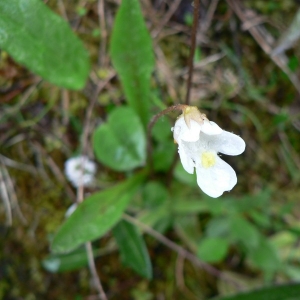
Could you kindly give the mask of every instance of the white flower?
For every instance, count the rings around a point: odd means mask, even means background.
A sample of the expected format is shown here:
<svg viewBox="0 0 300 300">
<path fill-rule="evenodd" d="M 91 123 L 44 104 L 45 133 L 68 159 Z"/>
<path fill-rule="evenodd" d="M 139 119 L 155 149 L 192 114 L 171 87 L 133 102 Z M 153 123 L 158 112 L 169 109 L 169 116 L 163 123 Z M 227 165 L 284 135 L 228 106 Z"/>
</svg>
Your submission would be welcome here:
<svg viewBox="0 0 300 300">
<path fill-rule="evenodd" d="M 190 119 L 190 127 L 187 126 L 183 116 L 180 116 L 176 122 L 173 131 L 174 138 L 178 145 L 178 150 L 183 167 L 188 173 L 193 174 L 196 167 L 197 182 L 202 191 L 214 198 L 221 196 L 224 191 L 230 191 L 236 185 L 237 181 L 236 174 L 232 167 L 221 159 L 218 155 L 219 152 L 229 155 L 238 155 L 245 151 L 245 143 L 243 139 L 236 135 L 221 129 L 216 123 L 205 120 L 200 124 Z"/>
<path fill-rule="evenodd" d="M 178 137 L 179 138 L 188 142 L 194 142 L 198 140 L 201 131 L 210 135 L 214 134 L 218 134 L 222 133 L 222 129 L 218 125 L 213 122 L 209 122 L 205 114 L 200 113 L 197 107 L 193 106 L 185 106 L 184 110 L 183 108 L 183 113 L 178 119 L 175 125 L 175 128 L 177 123 L 181 130 L 174 132 L 174 137 L 176 141 Z M 181 126 L 182 122 L 185 126 Z M 180 133 L 180 137 L 178 136 Z"/>
<path fill-rule="evenodd" d="M 96 166 L 94 162 L 90 160 L 85 156 L 77 156 L 79 157 L 75 157 L 68 159 L 65 163 L 65 172 L 67 179 L 71 182 L 73 186 L 77 188 L 81 185 L 85 186 L 89 186 L 93 182 L 95 173 L 96 173 Z"/>
<path fill-rule="evenodd" d="M 194 120 L 190 120 L 190 128 L 187 126 L 183 117 L 181 117 L 176 121 L 174 129 L 174 139 L 178 142 L 177 140 L 179 139 L 183 141 L 190 142 L 195 142 L 199 140 L 200 132 L 207 133 L 205 134 L 212 135 L 221 134 L 223 131 L 216 123 L 208 121 L 209 120 L 204 120 L 202 124 L 200 124 Z"/>
</svg>

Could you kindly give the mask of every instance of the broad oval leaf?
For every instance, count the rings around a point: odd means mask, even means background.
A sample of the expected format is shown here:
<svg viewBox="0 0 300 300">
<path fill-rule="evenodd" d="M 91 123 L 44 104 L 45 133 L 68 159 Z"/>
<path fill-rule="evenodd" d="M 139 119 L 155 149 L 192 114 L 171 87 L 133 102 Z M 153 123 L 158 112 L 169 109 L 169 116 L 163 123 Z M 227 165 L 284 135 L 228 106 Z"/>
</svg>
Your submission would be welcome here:
<svg viewBox="0 0 300 300">
<path fill-rule="evenodd" d="M 121 257 L 123 264 L 131 268 L 136 272 L 142 276 L 148 279 L 152 279 L 152 267 L 149 255 L 144 241 L 142 237 L 139 233 L 135 226 L 128 222 L 123 220 L 116 225 L 113 230 L 114 238 L 115 236 L 120 251 Z"/>
<path fill-rule="evenodd" d="M 227 297 L 213 298 L 216 300 L 271 300 L 297 300 L 299 299 L 300 291 L 300 285 L 298 284 L 287 284 L 289 285 L 273 286 L 267 287 L 262 289 L 244 293 L 242 293 L 232 296 Z"/>
<path fill-rule="evenodd" d="M 136 190 L 144 178 L 144 173 L 136 175 L 124 182 L 103 191 L 96 193 L 85 199 L 65 222 L 54 237 L 51 248 L 54 253 L 64 253 L 69 252 L 84 243 L 101 237 L 106 233 L 120 220 L 123 213 Z"/>
<path fill-rule="evenodd" d="M 148 181 L 143 190 L 142 197 L 143 204 L 143 208 L 153 209 L 157 208 L 166 202 L 169 196 L 168 191 L 164 185 L 161 182 L 157 181 Z"/>
<path fill-rule="evenodd" d="M 136 112 L 142 121 L 145 127 L 149 120 L 150 82 L 150 77 L 154 67 L 154 54 L 153 54 L 151 38 L 144 21 L 140 7 L 139 0 L 123 0 L 116 16 L 113 30 L 111 40 L 110 52 L 113 64 L 119 75 L 122 83 L 127 101 Z"/>
<path fill-rule="evenodd" d="M 266 272 L 272 273 L 276 271 L 280 268 L 281 264 L 277 251 L 277 250 L 274 245 L 270 243 L 270 241 L 262 237 L 261 237 L 257 247 L 253 248 L 254 249 L 249 250 L 248 256 L 250 261 L 254 266 L 255 267 L 260 269 Z"/>
<path fill-rule="evenodd" d="M 69 26 L 64 20 L 54 13 L 40 0 L 11 0 L 9 1 L 0 1 L 0 48 L 8 52 L 15 60 L 43 78 L 59 86 L 72 89 L 81 89 L 84 85 L 89 72 L 89 60 L 88 55 L 81 42 L 73 32 Z"/>
<path fill-rule="evenodd" d="M 228 241 L 224 239 L 216 237 L 209 237 L 204 239 L 203 240 L 200 244 L 199 244 L 197 252 L 198 257 L 202 260 L 211 263 L 218 262 L 224 259 L 227 253 L 229 246 Z"/>
<path fill-rule="evenodd" d="M 93 146 L 97 159 L 102 163 L 117 171 L 128 171 L 140 166 L 144 165 L 146 157 L 146 141 L 143 127 L 139 119 L 133 110 L 128 107 L 118 107 L 109 115 L 107 123 L 101 125 L 95 130 L 93 138 Z"/>
<path fill-rule="evenodd" d="M 248 249 L 255 249 L 258 245 L 260 241 L 260 237 L 261 237 L 260 233 L 256 227 L 244 218 L 241 216 L 232 216 L 230 219 L 230 234 L 233 240 L 236 241 L 240 242 L 245 245 Z"/>
</svg>

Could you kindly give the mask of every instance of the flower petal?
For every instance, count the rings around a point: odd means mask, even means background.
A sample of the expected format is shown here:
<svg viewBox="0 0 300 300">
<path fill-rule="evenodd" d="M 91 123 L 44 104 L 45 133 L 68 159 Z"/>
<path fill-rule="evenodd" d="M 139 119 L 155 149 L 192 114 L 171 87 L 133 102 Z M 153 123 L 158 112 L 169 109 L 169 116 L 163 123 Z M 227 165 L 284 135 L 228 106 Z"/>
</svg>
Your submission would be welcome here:
<svg viewBox="0 0 300 300">
<path fill-rule="evenodd" d="M 189 142 L 194 142 L 198 140 L 199 138 L 200 133 L 202 126 L 196 122 L 192 120 L 190 120 L 190 128 L 187 127 L 187 130 L 186 130 L 181 138 L 183 140 Z"/>
<path fill-rule="evenodd" d="M 209 148 L 213 149 L 218 152 L 220 152 L 227 155 L 238 155 L 244 152 L 246 145 L 243 139 L 240 137 L 232 133 L 223 130 L 223 132 L 219 135 L 213 135 L 215 136 L 208 135 L 204 135 L 206 134 L 201 135 L 201 141 L 207 145 L 209 146 Z"/>
<path fill-rule="evenodd" d="M 190 129 L 185 122 L 184 118 L 182 116 L 180 117 L 179 117 L 175 123 L 174 129 L 173 130 L 174 138 L 178 144 L 179 140 L 183 140 L 189 142 L 194 142 L 198 140 L 199 138 L 200 131 L 202 127 L 203 126 L 193 120 L 190 120 Z"/>
<path fill-rule="evenodd" d="M 231 166 L 217 156 L 216 164 L 212 167 L 208 168 L 204 168 L 199 165 L 196 168 L 197 178 L 197 182 L 202 191 L 211 197 L 216 198 L 222 195 L 224 191 L 229 191 L 236 185 L 237 181 L 236 173 Z"/>
<path fill-rule="evenodd" d="M 182 128 L 183 126 L 182 121 L 183 117 L 179 117 L 175 123 L 174 127 L 171 130 L 173 131 L 173 135 L 174 139 L 177 143 L 180 141 L 180 137 L 182 133 Z"/>
<path fill-rule="evenodd" d="M 194 172 L 194 163 L 191 157 L 188 156 L 186 151 L 185 150 L 184 145 L 181 143 L 179 143 L 178 148 L 178 150 L 180 158 L 182 165 L 186 172 L 190 173 L 188 174 L 193 174 Z"/>
<path fill-rule="evenodd" d="M 202 132 L 208 135 L 216 135 L 221 134 L 223 130 L 214 122 L 206 120 L 204 120 L 204 122 L 201 127 L 201 132 Z"/>
</svg>

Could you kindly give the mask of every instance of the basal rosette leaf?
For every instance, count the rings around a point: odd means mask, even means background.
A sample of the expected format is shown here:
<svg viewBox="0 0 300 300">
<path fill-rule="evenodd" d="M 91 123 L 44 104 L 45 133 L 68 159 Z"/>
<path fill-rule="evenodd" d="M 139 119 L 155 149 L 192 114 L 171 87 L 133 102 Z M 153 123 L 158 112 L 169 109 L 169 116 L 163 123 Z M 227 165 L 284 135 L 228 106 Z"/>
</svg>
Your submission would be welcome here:
<svg viewBox="0 0 300 300">
<path fill-rule="evenodd" d="M 126 221 L 121 221 L 114 227 L 113 231 L 114 237 L 115 237 L 120 251 L 123 264 L 131 268 L 139 274 L 144 277 L 148 279 L 152 279 L 152 267 L 149 255 L 143 238 L 139 233 L 136 227 L 130 223 Z"/>
<path fill-rule="evenodd" d="M 110 52 L 113 64 L 118 73 L 123 86 L 125 95 L 127 100 L 130 105 L 137 113 L 145 127 L 149 120 L 150 85 L 150 77 L 154 67 L 154 56 L 152 48 L 152 42 L 141 12 L 140 4 L 138 0 L 122 0 L 121 5 L 116 16 L 113 30 L 111 40 Z"/>
<path fill-rule="evenodd" d="M 84 87 L 89 72 L 90 66 L 88 54 L 79 38 L 73 32 L 68 24 L 60 17 L 54 13 L 40 0 L 11 0 L 9 1 L 0 1 L 0 49 L 9 53 L 15 60 L 43 78 L 56 85 L 72 89 L 80 89 Z"/>
<path fill-rule="evenodd" d="M 135 112 L 130 107 L 118 107 L 109 115 L 108 120 L 105 124 L 101 124 L 95 131 L 93 137 L 93 145 L 96 156 L 99 161 L 105 165 L 117 171 L 128 171 L 145 164 L 146 156 L 146 139 L 142 124 Z"/>
<path fill-rule="evenodd" d="M 144 173 L 140 173 L 125 181 L 103 191 L 94 194 L 85 199 L 65 222 L 58 231 L 54 237 L 51 248 L 54 253 L 66 253 L 71 251 L 87 241 L 91 241 L 101 237 L 105 234 L 120 220 L 122 215 L 137 189 L 144 179 Z"/>
</svg>

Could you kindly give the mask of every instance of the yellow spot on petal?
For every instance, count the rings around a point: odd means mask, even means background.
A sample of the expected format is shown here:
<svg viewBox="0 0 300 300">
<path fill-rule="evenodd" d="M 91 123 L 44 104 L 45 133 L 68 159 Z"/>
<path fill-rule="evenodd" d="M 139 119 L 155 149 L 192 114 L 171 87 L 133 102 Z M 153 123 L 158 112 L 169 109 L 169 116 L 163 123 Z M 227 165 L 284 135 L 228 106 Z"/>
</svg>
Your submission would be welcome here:
<svg viewBox="0 0 300 300">
<path fill-rule="evenodd" d="M 215 165 L 216 163 L 216 154 L 212 152 L 203 152 L 201 155 L 201 162 L 203 167 L 205 168 L 209 168 Z"/>
</svg>

